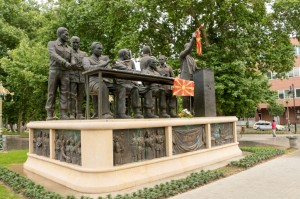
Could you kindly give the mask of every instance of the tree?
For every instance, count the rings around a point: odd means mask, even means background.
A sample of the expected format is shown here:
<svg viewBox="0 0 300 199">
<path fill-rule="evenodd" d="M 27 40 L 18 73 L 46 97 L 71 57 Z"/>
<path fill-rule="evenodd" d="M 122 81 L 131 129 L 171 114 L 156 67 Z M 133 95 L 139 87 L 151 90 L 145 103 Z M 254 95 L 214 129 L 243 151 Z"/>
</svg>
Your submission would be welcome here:
<svg viewBox="0 0 300 199">
<path fill-rule="evenodd" d="M 292 35 L 297 37 L 298 40 L 300 40 L 300 24 L 299 20 L 300 12 L 300 0 L 275 0 L 273 6 L 272 5 L 273 10 L 272 17 L 273 15 L 274 22 L 278 31 L 283 31 L 287 32 Z"/>
<path fill-rule="evenodd" d="M 268 108 L 268 111 L 271 116 L 275 116 L 277 117 L 283 115 L 285 111 L 285 107 L 281 104 L 275 103 L 271 103 L 270 105 L 269 103 L 267 110 Z"/>
<path fill-rule="evenodd" d="M 277 72 L 278 76 L 282 76 L 292 68 L 294 59 L 292 46 L 287 32 L 279 29 L 273 22 L 274 15 L 266 13 L 266 4 L 271 1 L 265 0 L 225 0 L 210 0 L 196 1 L 172 0 L 172 2 L 156 0 L 150 1 L 137 0 L 133 1 L 122 0 L 118 1 L 100 1 L 84 0 L 80 1 L 60 0 L 56 10 L 59 21 L 70 29 L 71 34 L 75 34 L 81 37 L 83 41 L 83 48 L 87 49 L 91 42 L 97 40 L 104 44 L 106 53 L 113 59 L 120 48 L 130 48 L 135 55 L 139 55 L 141 47 L 145 45 L 150 45 L 154 55 L 164 54 L 172 59 L 173 67 L 179 68 L 178 55 L 184 45 L 191 37 L 192 33 L 201 23 L 205 23 L 202 33 L 204 54 L 200 56 L 194 55 L 199 61 L 198 66 L 215 70 L 217 105 L 219 114 L 226 115 L 235 115 L 242 116 L 256 108 L 259 103 L 269 101 L 274 101 L 275 99 L 266 80 L 262 80 L 267 71 Z"/>
<path fill-rule="evenodd" d="M 93 41 L 99 41 L 103 43 L 105 53 L 112 59 L 116 58 L 118 50 L 122 48 L 129 48 L 137 58 L 140 54 L 140 50 L 143 45 L 150 45 L 155 56 L 163 54 L 169 57 L 169 61 L 175 70 L 179 68 L 178 53 L 182 51 L 186 42 L 190 39 L 192 34 L 200 24 L 204 23 L 204 27 L 201 31 L 203 44 L 203 54 L 199 56 L 194 54 L 200 68 L 209 68 L 215 71 L 215 77 L 217 108 L 219 115 L 235 115 L 242 117 L 253 112 L 259 103 L 275 101 L 274 94 L 270 91 L 270 87 L 264 74 L 269 71 L 276 72 L 278 76 L 284 76 L 286 72 L 292 69 L 294 58 L 293 47 L 290 43 L 289 37 L 290 29 L 279 28 L 281 18 L 276 18 L 275 14 L 266 12 L 266 5 L 271 0 L 193 0 L 189 1 L 183 0 L 164 1 L 158 0 L 147 1 L 141 0 L 112 0 L 108 1 L 102 0 L 97 1 L 91 0 L 63 0 L 53 1 L 46 6 L 40 7 L 29 1 L 8 1 L 0 0 L 0 5 L 10 7 L 12 13 L 17 13 L 21 15 L 14 20 L 15 14 L 9 15 L 10 12 L 6 12 L 4 22 L 11 27 L 16 27 L 31 40 L 37 42 L 40 46 L 45 46 L 48 41 L 56 38 L 55 32 L 57 28 L 63 26 L 68 28 L 71 36 L 76 35 L 81 38 L 82 50 L 89 52 L 89 47 Z M 23 22 L 27 26 L 22 26 L 22 16 L 29 21 L 25 11 L 26 9 L 36 16 L 32 19 L 34 23 Z M 15 41 L 11 49 L 15 48 L 19 41 Z M 274 12 L 277 12 L 277 0 L 274 6 Z M 43 63 L 48 61 L 48 57 L 44 56 Z M 39 57 L 38 51 L 30 51 Z M 13 9 L 13 5 L 22 9 Z M 281 12 L 286 7 L 281 6 Z M 33 50 L 42 50 L 37 47 Z"/>
<path fill-rule="evenodd" d="M 12 124 L 17 123 L 19 129 L 22 122 L 28 123 L 31 120 L 41 120 L 45 114 L 45 109 L 44 109 L 46 98 L 47 89 L 48 55 L 47 49 L 39 43 L 31 42 L 26 38 L 21 40 L 20 45 L 14 50 L 8 52 L 9 58 L 1 58 L 1 66 L 7 75 L 4 86 L 9 90 L 14 93 L 14 100 L 5 102 L 4 105 L 4 118 L 7 118 L 9 123 Z"/>
</svg>

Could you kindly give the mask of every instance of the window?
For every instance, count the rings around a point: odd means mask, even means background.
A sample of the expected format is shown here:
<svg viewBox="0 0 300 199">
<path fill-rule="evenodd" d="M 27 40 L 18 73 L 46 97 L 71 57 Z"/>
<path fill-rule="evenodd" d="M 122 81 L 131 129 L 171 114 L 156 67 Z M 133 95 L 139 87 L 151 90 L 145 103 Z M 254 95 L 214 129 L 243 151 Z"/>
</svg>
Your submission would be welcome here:
<svg viewBox="0 0 300 199">
<path fill-rule="evenodd" d="M 294 77 L 294 69 L 293 69 L 288 73 L 288 77 Z"/>
<path fill-rule="evenodd" d="M 298 56 L 300 55 L 300 47 L 298 46 L 296 46 L 294 47 L 295 51 L 295 55 Z"/>
<path fill-rule="evenodd" d="M 278 90 L 278 98 L 280 99 L 284 99 L 284 91 L 282 90 Z"/>
<path fill-rule="evenodd" d="M 267 77 L 268 79 L 272 79 L 272 72 L 267 72 Z"/>
<path fill-rule="evenodd" d="M 285 98 L 290 98 L 291 97 L 290 92 L 290 90 L 284 90 L 284 94 Z"/>
<path fill-rule="evenodd" d="M 290 90 L 278 90 L 278 99 L 292 98 L 293 96 L 291 92 L 290 94 Z M 300 88 L 299 90 L 299 98 L 300 96 Z"/>
<path fill-rule="evenodd" d="M 300 89 L 295 89 L 296 91 L 296 98 L 300 98 Z"/>
<path fill-rule="evenodd" d="M 300 67 L 294 67 L 293 71 L 294 69 L 294 77 L 299 76 L 300 76 Z"/>
</svg>

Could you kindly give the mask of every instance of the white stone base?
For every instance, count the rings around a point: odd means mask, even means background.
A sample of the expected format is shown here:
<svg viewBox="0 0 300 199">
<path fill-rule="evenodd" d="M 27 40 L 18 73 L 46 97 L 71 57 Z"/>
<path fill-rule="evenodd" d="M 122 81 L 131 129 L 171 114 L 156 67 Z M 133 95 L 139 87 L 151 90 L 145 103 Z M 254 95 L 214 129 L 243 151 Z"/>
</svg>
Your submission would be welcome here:
<svg viewBox="0 0 300 199">
<path fill-rule="evenodd" d="M 171 157 L 167 157 L 151 160 L 145 162 L 133 163 L 121 166 L 117 166 L 112 169 L 86 169 L 79 166 L 63 163 L 57 160 L 53 160 L 29 153 L 26 163 L 24 164 L 24 168 L 32 172 L 50 179 L 56 182 L 82 193 L 97 193 L 112 192 L 121 190 L 165 178 L 213 164 L 242 155 L 242 153 L 236 143 L 224 146 L 188 153 L 190 154 L 182 154 Z"/>
<path fill-rule="evenodd" d="M 235 117 L 224 117 L 210 120 L 198 118 L 188 119 L 190 120 L 172 119 L 166 120 L 163 124 L 160 122 L 155 122 L 155 118 L 146 122 L 142 120 L 135 121 L 125 120 L 119 120 L 119 124 L 124 122 L 124 125 L 113 126 L 109 131 L 107 128 L 109 121 L 81 121 L 84 127 L 81 131 L 82 157 L 82 166 L 61 162 L 54 159 L 54 133 L 55 129 L 59 129 L 62 122 L 36 122 L 29 124 L 30 130 L 30 143 L 32 142 L 33 128 L 49 128 L 51 133 L 50 136 L 50 158 L 36 155 L 32 153 L 32 145 L 30 148 L 27 161 L 24 165 L 25 169 L 82 193 L 102 193 L 118 191 L 173 176 L 190 171 L 207 166 L 242 155 L 242 153 L 238 146 L 236 138 Z M 112 139 L 112 130 L 120 128 L 132 128 L 136 126 L 142 127 L 144 125 L 149 128 L 156 127 L 166 127 L 166 144 L 167 149 L 165 157 L 117 166 L 113 166 Z M 172 154 L 172 141 L 171 137 L 172 131 L 172 126 L 184 125 L 185 120 L 188 124 L 185 125 L 202 124 L 207 125 L 207 137 L 208 141 L 206 149 L 175 155 Z M 210 138 L 210 127 L 211 121 L 216 123 L 223 122 L 232 122 L 234 126 L 234 143 L 224 145 L 215 147 L 211 147 Z M 78 127 L 74 127 L 75 121 L 71 121 L 68 126 L 66 120 L 60 129 L 78 129 Z M 92 130 L 87 127 L 88 124 L 92 126 Z M 97 127 L 92 125 L 97 123 Z"/>
</svg>

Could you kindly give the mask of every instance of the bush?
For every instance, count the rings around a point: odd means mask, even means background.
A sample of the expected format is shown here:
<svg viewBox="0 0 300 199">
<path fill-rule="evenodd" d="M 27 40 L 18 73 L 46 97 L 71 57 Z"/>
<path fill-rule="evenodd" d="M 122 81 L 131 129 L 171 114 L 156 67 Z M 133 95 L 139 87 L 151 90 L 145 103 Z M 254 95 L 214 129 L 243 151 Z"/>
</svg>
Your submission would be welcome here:
<svg viewBox="0 0 300 199">
<path fill-rule="evenodd" d="M 244 158 L 238 161 L 233 161 L 229 164 L 231 165 L 246 168 L 251 167 L 267 159 L 280 155 L 284 154 L 284 150 L 279 149 L 272 147 L 241 147 L 241 150 L 244 151 L 252 152 L 252 154 L 248 155 Z"/>
</svg>

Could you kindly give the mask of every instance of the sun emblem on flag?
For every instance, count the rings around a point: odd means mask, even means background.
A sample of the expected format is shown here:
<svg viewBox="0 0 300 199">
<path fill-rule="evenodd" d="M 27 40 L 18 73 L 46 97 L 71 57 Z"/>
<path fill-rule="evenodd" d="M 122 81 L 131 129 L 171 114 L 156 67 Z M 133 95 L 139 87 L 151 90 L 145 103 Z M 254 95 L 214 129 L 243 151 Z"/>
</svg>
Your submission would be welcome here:
<svg viewBox="0 0 300 199">
<path fill-rule="evenodd" d="M 185 80 L 177 78 L 174 80 L 173 91 L 173 95 L 180 96 L 194 96 L 194 83 L 193 81 Z"/>
</svg>

